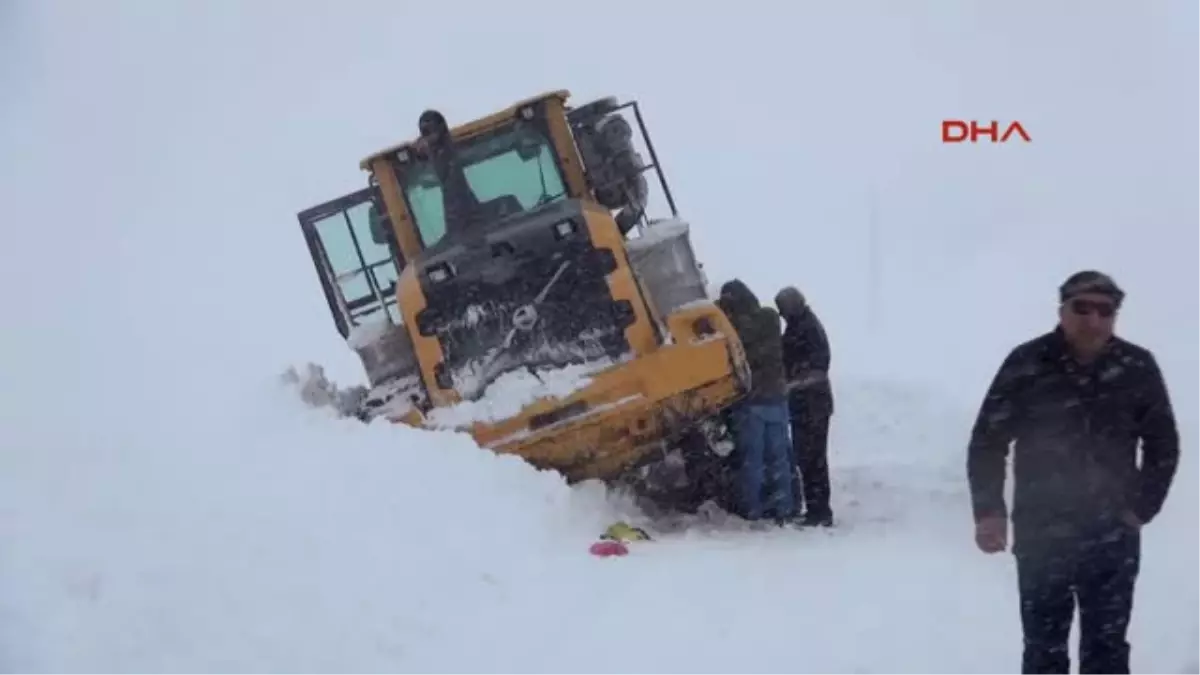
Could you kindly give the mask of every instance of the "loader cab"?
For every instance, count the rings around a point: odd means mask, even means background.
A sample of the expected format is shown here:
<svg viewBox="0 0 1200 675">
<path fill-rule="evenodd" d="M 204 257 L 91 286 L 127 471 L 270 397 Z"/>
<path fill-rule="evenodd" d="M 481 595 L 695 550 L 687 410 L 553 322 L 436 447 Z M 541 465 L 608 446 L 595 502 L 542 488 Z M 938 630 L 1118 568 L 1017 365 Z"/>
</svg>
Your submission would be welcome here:
<svg viewBox="0 0 1200 675">
<path fill-rule="evenodd" d="M 433 153 L 411 141 L 369 155 L 359 166 L 369 174 L 369 186 L 300 213 L 300 220 L 338 330 L 361 354 L 373 385 L 397 374 L 417 374 L 433 406 L 476 397 L 499 376 L 515 369 L 622 360 L 653 351 L 664 339 L 661 319 L 626 256 L 626 242 L 648 224 L 651 201 L 645 174 L 656 171 L 672 216 L 676 210 L 635 102 L 620 104 L 605 98 L 574 109 L 567 107 L 568 92 L 560 91 L 519 102 L 508 108 L 450 129 L 450 152 Z M 633 147 L 634 128 L 625 113 L 631 109 L 651 163 Z"/>
<path fill-rule="evenodd" d="M 567 106 L 569 92 L 561 90 L 524 100 L 496 113 L 449 129 L 454 159 L 441 163 L 430 160 L 410 142 L 387 148 L 365 158 L 360 165 L 380 187 L 400 252 L 413 261 L 426 249 L 442 247 L 462 231 L 476 236 L 502 225 L 513 216 L 528 213 L 563 200 L 579 200 L 589 207 L 609 212 L 622 237 L 630 237 L 655 221 L 649 214 L 662 208 L 671 211 L 659 220 L 678 217 L 676 206 L 636 101 L 621 103 L 609 96 L 574 108 Z M 652 195 L 647 177 L 653 170 L 662 192 Z M 473 217 L 459 218 L 459 211 L 471 211 Z"/>
<path fill-rule="evenodd" d="M 449 128 L 449 146 L 432 149 L 414 141 L 387 148 L 365 158 L 361 165 L 377 184 L 392 227 L 398 258 L 411 261 L 400 275 L 396 298 L 436 403 L 477 396 L 499 376 L 516 368 L 616 361 L 645 353 L 661 343 L 661 331 L 626 261 L 623 241 L 639 220 L 644 221 L 647 192 L 644 172 L 658 168 L 628 149 L 633 127 L 624 119 L 611 119 L 616 105 L 591 105 L 572 112 L 566 104 L 569 93 L 560 91 L 521 101 L 497 113 Z"/>
</svg>

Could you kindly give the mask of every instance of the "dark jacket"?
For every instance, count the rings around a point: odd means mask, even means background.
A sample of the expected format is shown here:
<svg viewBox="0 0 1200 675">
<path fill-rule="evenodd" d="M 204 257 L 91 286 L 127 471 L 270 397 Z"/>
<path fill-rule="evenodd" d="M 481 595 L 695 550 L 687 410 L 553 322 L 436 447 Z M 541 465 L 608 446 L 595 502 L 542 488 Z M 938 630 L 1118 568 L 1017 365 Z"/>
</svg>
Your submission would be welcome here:
<svg viewBox="0 0 1200 675">
<path fill-rule="evenodd" d="M 463 163 L 445 125 L 444 119 L 438 113 L 437 117 L 443 127 L 441 136 L 437 142 L 423 147 L 413 147 L 413 153 L 418 159 L 428 161 L 438 179 L 441 189 L 445 234 L 452 236 L 471 230 L 479 214 L 480 205 L 465 175 Z"/>
<path fill-rule="evenodd" d="M 968 452 L 968 473 L 974 516 L 1007 515 L 1003 493 L 1008 447 L 1013 440 L 1014 490 L 1012 514 L 1015 547 L 1020 547 L 1023 540 L 1046 536 L 1071 536 L 1117 526 L 1123 513 L 1129 511 L 1148 524 L 1162 508 L 1178 464 L 1179 446 L 1177 427 L 1163 377 L 1150 351 L 1117 337 L 1093 364 L 1083 367 L 1071 355 L 1060 328 L 1016 347 L 1005 359 L 986 394 L 973 429 Z M 1142 440 L 1143 464 L 1137 467 L 1138 439 Z"/>
<path fill-rule="evenodd" d="M 774 309 L 761 306 L 753 292 L 741 280 L 733 280 L 724 285 L 717 303 L 730 319 L 738 333 L 744 347 L 751 371 L 751 390 L 746 398 L 750 402 L 783 402 L 786 397 L 786 386 L 783 367 L 783 355 L 779 315 Z"/>
<path fill-rule="evenodd" d="M 799 315 L 783 315 L 787 325 L 782 337 L 783 359 L 786 379 L 790 388 L 789 398 L 793 414 L 800 414 L 815 418 L 831 416 L 833 412 L 832 390 L 828 375 L 830 368 L 831 354 L 828 339 L 822 323 L 810 307 L 806 307 Z"/>
</svg>

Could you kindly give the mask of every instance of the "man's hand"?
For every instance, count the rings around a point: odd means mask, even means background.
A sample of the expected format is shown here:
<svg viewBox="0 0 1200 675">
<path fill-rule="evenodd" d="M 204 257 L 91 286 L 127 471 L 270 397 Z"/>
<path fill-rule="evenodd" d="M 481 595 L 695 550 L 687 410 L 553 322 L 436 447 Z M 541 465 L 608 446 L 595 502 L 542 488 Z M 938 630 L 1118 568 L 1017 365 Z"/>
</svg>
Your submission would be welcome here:
<svg viewBox="0 0 1200 675">
<path fill-rule="evenodd" d="M 827 374 L 820 370 L 811 369 L 800 371 L 790 378 L 787 386 L 789 391 L 805 388 L 815 384 L 823 382 L 827 380 Z"/>
<path fill-rule="evenodd" d="M 1000 516 L 987 516 L 976 522 L 975 541 L 978 548 L 984 553 L 991 554 L 1004 551 L 1007 546 L 1008 521 L 1006 517 Z"/>
<path fill-rule="evenodd" d="M 1122 513 L 1122 521 L 1134 530 L 1140 530 L 1143 525 L 1142 521 L 1131 511 L 1126 511 Z"/>
</svg>

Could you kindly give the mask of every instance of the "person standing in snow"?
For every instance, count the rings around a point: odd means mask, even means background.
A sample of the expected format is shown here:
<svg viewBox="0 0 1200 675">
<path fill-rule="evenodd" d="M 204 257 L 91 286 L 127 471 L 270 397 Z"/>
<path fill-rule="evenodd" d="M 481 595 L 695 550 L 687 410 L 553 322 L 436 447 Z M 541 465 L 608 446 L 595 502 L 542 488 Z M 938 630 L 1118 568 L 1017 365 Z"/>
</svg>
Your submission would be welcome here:
<svg viewBox="0 0 1200 675">
<path fill-rule="evenodd" d="M 1080 613 L 1080 672 L 1130 673 L 1130 647 L 1126 637 L 1140 562 L 1141 532 L 1162 509 L 1179 462 L 1179 439 L 1171 402 L 1158 364 L 1151 351 L 1113 335 L 1114 323 L 1126 295 L 1108 275 L 1084 270 L 1069 277 L 1060 288 L 1059 324 L 1054 330 L 1015 347 L 1004 360 L 984 398 L 970 438 L 967 465 L 977 546 L 989 555 L 1007 548 L 1009 516 L 1003 495 L 1009 444 L 1015 441 L 1012 525 L 1024 643 L 1022 673 L 1069 673 L 1068 640 L 1076 604 Z M 1136 462 L 1139 440 L 1142 453 L 1141 466 Z"/>
<path fill-rule="evenodd" d="M 737 458 L 737 495 L 742 517 L 752 521 L 760 520 L 768 512 L 781 524 L 795 517 L 795 504 L 792 492 L 793 463 L 788 435 L 788 414 L 779 317 L 774 309 L 761 306 L 757 298 L 745 283 L 736 279 L 723 285 L 717 303 L 733 324 L 743 344 L 751 372 L 751 389 L 733 412 L 733 426 Z M 763 498 L 764 485 L 768 493 L 765 504 Z"/>
<path fill-rule="evenodd" d="M 775 304 L 786 323 L 782 338 L 784 367 L 789 389 L 788 395 L 794 458 L 799 474 L 795 487 L 797 511 L 806 506 L 802 522 L 805 526 L 831 526 L 833 517 L 830 501 L 831 492 L 827 454 L 828 433 L 833 409 L 832 387 L 828 375 L 831 357 L 829 342 L 822 323 L 799 290 L 789 285 L 775 296 Z"/>
</svg>

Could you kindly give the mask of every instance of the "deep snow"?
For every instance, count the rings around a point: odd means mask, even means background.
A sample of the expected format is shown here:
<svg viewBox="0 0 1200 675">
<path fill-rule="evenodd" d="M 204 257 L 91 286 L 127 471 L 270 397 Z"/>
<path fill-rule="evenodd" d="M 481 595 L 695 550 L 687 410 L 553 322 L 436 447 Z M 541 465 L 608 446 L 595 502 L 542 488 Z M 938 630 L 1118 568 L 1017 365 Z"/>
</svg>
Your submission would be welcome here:
<svg viewBox="0 0 1200 675">
<path fill-rule="evenodd" d="M 676 9 L 626 5 L 659 44 L 575 55 L 579 33 L 553 28 L 597 21 L 591 10 L 527 10 L 444 7 L 472 47 L 454 52 L 419 11 L 364 0 L 353 9 L 250 3 L 3 3 L 0 25 L 0 192 L 7 207 L 0 257 L 0 302 L 5 311 L 0 375 L 0 671 L 678 671 L 991 672 L 1016 670 L 1020 645 L 1011 557 L 979 555 L 971 539 L 963 450 L 977 400 L 1006 349 L 1053 322 L 1053 286 L 1080 266 L 1110 269 L 1131 293 L 1119 330 L 1159 354 L 1180 420 L 1184 459 L 1164 512 L 1149 528 L 1132 629 L 1135 671 L 1198 672 L 1198 637 L 1196 189 L 1195 4 L 1090 5 L 1087 14 L 1034 2 L 1005 3 L 1006 14 L 980 5 L 859 0 L 724 14 L 717 4 L 689 9 L 690 31 L 678 31 Z M 754 533 L 701 528 L 635 546 L 629 558 L 596 560 L 585 549 L 607 523 L 633 514 L 588 485 L 569 490 L 557 476 L 476 449 L 466 435 L 361 424 L 306 407 L 277 377 L 286 366 L 319 361 L 341 385 L 361 382 L 354 356 L 334 330 L 292 214 L 363 184 L 358 159 L 408 133 L 419 111 L 434 104 L 459 119 L 540 90 L 568 86 L 579 100 L 610 94 L 638 97 L 711 282 L 739 274 L 765 298 L 786 282 L 802 285 L 833 338 L 837 409 L 830 446 L 838 531 Z M 936 143 L 938 120 L 956 116 L 1019 118 L 1036 140 L 1029 146 L 944 148 Z M 877 195 L 879 269 L 866 269 L 866 194 Z M 403 58 L 428 54 L 420 69 Z"/>
<path fill-rule="evenodd" d="M 238 389 L 223 411 L 194 426 L 134 419 L 83 446 L 68 427 L 43 432 L 38 451 L 7 457 L 0 503 L 5 545 L 0 567 L 0 666 L 7 671 L 383 671 L 992 672 L 1011 668 L 1019 638 L 1011 565 L 1005 557 L 985 558 L 973 548 L 959 452 L 968 416 L 919 390 L 868 383 L 838 388 L 842 412 L 833 431 L 835 506 L 844 524 L 835 532 L 743 532 L 728 524 L 663 535 L 621 559 L 593 559 L 585 549 L 612 519 L 637 516 L 592 486 L 569 489 L 556 476 L 476 449 L 465 435 L 360 424 L 302 406 L 291 389 L 260 381 Z M 1133 626 L 1138 670 L 1179 673 L 1196 663 L 1195 517 L 1181 506 L 1195 499 L 1195 480 L 1187 475 L 1146 537 L 1147 559 Z"/>
</svg>

